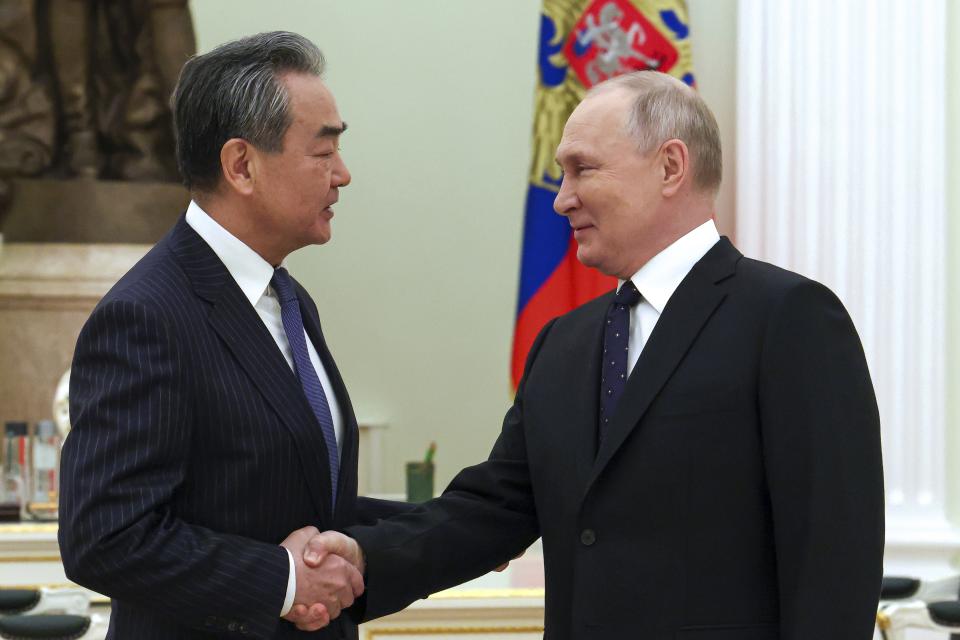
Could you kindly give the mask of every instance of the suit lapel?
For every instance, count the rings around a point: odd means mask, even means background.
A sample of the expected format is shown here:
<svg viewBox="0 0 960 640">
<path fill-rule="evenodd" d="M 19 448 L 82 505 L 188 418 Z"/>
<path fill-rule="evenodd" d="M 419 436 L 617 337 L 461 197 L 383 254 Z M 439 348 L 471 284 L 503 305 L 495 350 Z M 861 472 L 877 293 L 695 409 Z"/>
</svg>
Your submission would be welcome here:
<svg viewBox="0 0 960 640">
<path fill-rule="evenodd" d="M 583 417 L 569 421 L 573 426 L 587 424 L 587 428 L 574 428 L 571 438 L 575 444 L 579 482 L 578 486 L 585 487 L 597 455 L 597 441 L 600 385 L 603 339 L 603 324 L 607 309 L 615 294 L 614 291 L 596 300 L 596 308 L 585 320 L 586 326 L 577 334 L 586 336 L 582 347 L 587 354 L 572 354 L 565 360 L 572 362 L 587 362 L 581 381 L 573 384 L 564 392 L 573 391 L 582 395 L 574 405 L 584 409 Z"/>
<path fill-rule="evenodd" d="M 312 499 L 324 522 L 329 518 L 331 487 L 326 462 L 328 458 L 319 425 L 294 375 L 262 320 L 212 249 L 181 219 L 173 233 L 171 249 L 177 256 L 197 295 L 213 304 L 207 320 L 248 376 L 278 416 L 295 441 Z"/>
<path fill-rule="evenodd" d="M 742 256 L 726 238 L 722 239 L 698 262 L 672 295 L 629 378 L 625 390 L 592 466 L 588 487 L 593 484 L 619 448 L 637 425 L 693 343 L 703 327 L 726 296 L 726 288 L 717 285 L 734 273 L 736 262 Z"/>
</svg>

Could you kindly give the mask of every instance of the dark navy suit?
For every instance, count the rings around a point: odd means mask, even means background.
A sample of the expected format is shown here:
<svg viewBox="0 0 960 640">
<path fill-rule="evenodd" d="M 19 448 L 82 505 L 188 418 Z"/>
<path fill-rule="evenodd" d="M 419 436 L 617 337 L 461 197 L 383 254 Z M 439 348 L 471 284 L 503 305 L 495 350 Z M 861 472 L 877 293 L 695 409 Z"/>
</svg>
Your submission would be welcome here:
<svg viewBox="0 0 960 640">
<path fill-rule="evenodd" d="M 744 256 L 723 238 L 694 266 L 669 300 L 637 362 L 601 442 L 597 441 L 603 331 L 612 292 L 546 324 L 531 350 L 519 390 L 488 461 L 461 471 L 440 498 L 374 527 L 348 527 L 366 552 L 366 616 L 373 618 L 401 609 L 412 601 L 485 572 L 542 536 L 546 586 L 545 637 L 549 640 L 641 639 L 646 640 L 869 640 L 872 635 L 881 578 L 884 535 L 883 487 L 878 407 L 860 341 L 842 303 L 823 285 Z"/>
<path fill-rule="evenodd" d="M 60 545 L 67 577 L 113 599 L 110 638 L 298 637 L 303 634 L 279 617 L 286 590 L 289 566 L 287 552 L 277 545 L 293 530 L 312 524 L 323 530 L 358 522 L 357 475 L 358 429 L 347 391 L 322 335 L 317 309 L 302 287 L 296 284 L 305 327 L 328 373 L 343 412 L 344 430 L 337 507 L 332 513 L 327 453 L 321 430 L 295 376 L 260 317 L 214 252 L 181 217 L 176 227 L 105 295 L 80 333 L 73 363 L 70 393 L 73 429 L 63 446 Z M 356 627 L 347 614 L 310 638 L 356 638 Z M 366 522 L 393 510 L 391 505 L 360 499 Z"/>
</svg>

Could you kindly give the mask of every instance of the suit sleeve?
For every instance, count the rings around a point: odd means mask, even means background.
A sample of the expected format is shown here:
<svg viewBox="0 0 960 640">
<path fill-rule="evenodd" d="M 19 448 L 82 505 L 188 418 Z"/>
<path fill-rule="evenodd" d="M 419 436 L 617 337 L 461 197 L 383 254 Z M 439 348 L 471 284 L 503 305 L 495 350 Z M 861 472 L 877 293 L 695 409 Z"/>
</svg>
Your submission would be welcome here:
<svg viewBox="0 0 960 640">
<path fill-rule="evenodd" d="M 760 404 L 764 458 L 772 507 L 779 583 L 782 639 L 867 640 L 872 636 L 881 580 L 884 539 L 884 505 L 878 408 L 862 347 L 851 320 L 839 300 L 824 286 L 808 281 L 790 290 L 771 318 L 763 346 Z"/>
<path fill-rule="evenodd" d="M 357 524 L 366 525 L 374 525 L 380 520 L 384 520 L 397 515 L 409 512 L 416 508 L 417 504 L 405 502 L 372 498 L 363 496 L 358 496 L 357 501 L 356 520 Z"/>
<path fill-rule="evenodd" d="M 273 637 L 286 590 L 289 567 L 286 551 L 277 546 L 192 525 L 171 512 L 170 501 L 175 492 L 189 489 L 185 472 L 190 456 L 194 398 L 189 385 L 189 364 L 176 340 L 156 311 L 134 302 L 114 301 L 97 308 L 81 332 L 74 357 L 70 390 L 72 429 L 63 446 L 59 541 L 65 570 L 69 579 L 105 595 L 173 616 L 182 624 L 212 632 L 238 629 L 256 637 Z"/>
<path fill-rule="evenodd" d="M 459 473 L 440 497 L 422 504 L 410 512 L 370 526 L 347 527 L 346 532 L 358 541 L 366 556 L 365 621 L 403 609 L 416 600 L 482 575 L 519 554 L 539 537 L 539 528 L 528 466 L 523 417 L 523 398 L 526 379 L 525 373 L 512 406 L 506 414 L 501 432 L 488 459 Z M 525 369 L 528 374 L 551 326 L 551 321 L 541 332 L 531 349 Z"/>
</svg>

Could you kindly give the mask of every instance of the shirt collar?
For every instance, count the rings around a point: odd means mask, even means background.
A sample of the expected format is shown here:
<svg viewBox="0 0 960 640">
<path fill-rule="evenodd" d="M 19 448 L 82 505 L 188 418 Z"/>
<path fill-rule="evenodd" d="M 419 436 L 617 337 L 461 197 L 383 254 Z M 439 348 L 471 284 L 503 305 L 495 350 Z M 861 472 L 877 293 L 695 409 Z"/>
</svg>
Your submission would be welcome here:
<svg viewBox="0 0 960 640">
<path fill-rule="evenodd" d="M 720 238 L 715 222 L 711 219 L 684 235 L 655 256 L 645 264 L 632 276 L 631 280 L 643 297 L 658 313 L 662 313 L 669 299 L 692 268 L 710 249 Z M 622 285 L 624 281 L 620 281 L 618 288 Z"/>
<path fill-rule="evenodd" d="M 265 293 L 274 273 L 274 268 L 250 247 L 232 234 L 211 217 L 195 202 L 191 200 L 185 215 L 186 221 L 211 248 L 220 259 L 247 299 L 254 307 Z"/>
</svg>

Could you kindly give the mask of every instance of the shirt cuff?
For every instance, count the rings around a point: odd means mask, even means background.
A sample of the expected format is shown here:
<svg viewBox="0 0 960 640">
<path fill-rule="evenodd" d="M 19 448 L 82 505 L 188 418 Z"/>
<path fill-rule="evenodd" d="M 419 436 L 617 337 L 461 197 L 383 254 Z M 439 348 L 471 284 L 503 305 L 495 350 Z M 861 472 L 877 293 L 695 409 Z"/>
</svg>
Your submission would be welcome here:
<svg viewBox="0 0 960 640">
<path fill-rule="evenodd" d="M 279 615 L 282 617 L 288 614 L 293 607 L 296 591 L 296 582 L 295 563 L 291 551 L 285 548 L 288 555 L 289 565 L 289 569 L 286 594 L 282 609 Z"/>
</svg>

